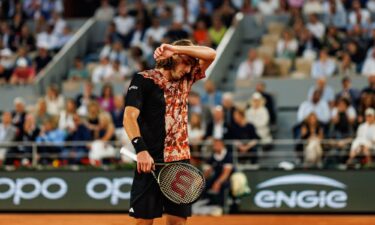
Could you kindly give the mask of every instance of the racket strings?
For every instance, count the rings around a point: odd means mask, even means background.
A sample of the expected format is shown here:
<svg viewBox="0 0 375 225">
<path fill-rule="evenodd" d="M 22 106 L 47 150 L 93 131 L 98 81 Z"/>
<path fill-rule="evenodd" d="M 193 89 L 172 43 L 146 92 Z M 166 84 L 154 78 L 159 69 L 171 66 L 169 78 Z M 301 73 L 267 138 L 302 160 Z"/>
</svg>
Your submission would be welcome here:
<svg viewBox="0 0 375 225">
<path fill-rule="evenodd" d="M 159 176 L 159 182 L 160 188 L 163 193 L 167 197 L 172 201 L 179 204 L 188 204 L 193 202 L 197 200 L 200 196 L 204 189 L 205 185 L 205 180 L 202 173 L 196 168 L 188 164 L 177 163 L 175 164 L 171 164 L 166 166 L 160 171 Z"/>
</svg>

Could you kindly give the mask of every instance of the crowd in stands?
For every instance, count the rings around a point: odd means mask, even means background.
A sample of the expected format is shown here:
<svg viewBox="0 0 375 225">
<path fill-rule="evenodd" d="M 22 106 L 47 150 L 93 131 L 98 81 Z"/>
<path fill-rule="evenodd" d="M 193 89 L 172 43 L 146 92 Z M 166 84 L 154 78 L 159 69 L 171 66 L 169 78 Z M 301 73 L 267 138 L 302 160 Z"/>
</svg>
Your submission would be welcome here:
<svg viewBox="0 0 375 225">
<path fill-rule="evenodd" d="M 0 2 L 0 85 L 9 83 L 15 85 L 32 84 L 36 77 L 45 67 L 51 60 L 53 55 L 67 43 L 72 36 L 72 32 L 70 28 L 62 17 L 64 9 L 62 0 L 11 0 Z"/>
</svg>

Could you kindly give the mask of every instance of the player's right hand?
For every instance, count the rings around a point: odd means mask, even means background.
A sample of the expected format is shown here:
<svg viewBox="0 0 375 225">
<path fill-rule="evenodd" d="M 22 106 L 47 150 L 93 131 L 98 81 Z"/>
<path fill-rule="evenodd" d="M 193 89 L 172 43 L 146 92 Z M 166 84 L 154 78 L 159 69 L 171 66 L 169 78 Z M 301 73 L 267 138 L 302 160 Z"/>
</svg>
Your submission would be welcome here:
<svg viewBox="0 0 375 225">
<path fill-rule="evenodd" d="M 150 173 L 154 166 L 154 161 L 150 154 L 149 155 L 148 151 L 145 150 L 140 152 L 137 155 L 137 169 L 138 173 Z"/>
</svg>

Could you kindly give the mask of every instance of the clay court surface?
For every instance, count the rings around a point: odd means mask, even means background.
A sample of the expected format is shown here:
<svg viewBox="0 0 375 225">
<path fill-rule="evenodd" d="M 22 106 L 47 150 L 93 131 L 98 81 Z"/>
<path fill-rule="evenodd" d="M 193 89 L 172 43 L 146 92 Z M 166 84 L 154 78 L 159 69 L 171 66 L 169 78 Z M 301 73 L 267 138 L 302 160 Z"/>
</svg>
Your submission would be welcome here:
<svg viewBox="0 0 375 225">
<path fill-rule="evenodd" d="M 357 215 L 241 215 L 239 216 L 205 217 L 198 216 L 190 218 L 188 225 L 253 225 L 375 225 L 375 216 Z M 133 220 L 129 216 L 118 214 L 38 214 L 14 214 L 0 214 L 0 225 L 132 225 Z M 166 224 L 164 219 L 159 219 L 153 224 L 158 225 Z"/>
</svg>

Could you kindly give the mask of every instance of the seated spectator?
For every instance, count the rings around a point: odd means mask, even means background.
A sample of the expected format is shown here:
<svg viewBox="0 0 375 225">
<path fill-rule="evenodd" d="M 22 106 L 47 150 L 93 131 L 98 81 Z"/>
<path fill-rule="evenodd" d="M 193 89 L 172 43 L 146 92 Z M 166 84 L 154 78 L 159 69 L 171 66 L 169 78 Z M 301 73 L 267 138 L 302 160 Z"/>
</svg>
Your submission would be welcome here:
<svg viewBox="0 0 375 225">
<path fill-rule="evenodd" d="M 84 63 L 83 63 L 81 58 L 80 57 L 76 57 L 74 61 L 74 64 L 73 68 L 70 69 L 68 73 L 68 79 L 71 80 L 77 81 L 82 80 L 86 80 L 89 78 L 89 74 L 87 69 L 85 67 Z"/>
<path fill-rule="evenodd" d="M 303 14 L 307 15 L 312 14 L 322 14 L 323 12 L 323 6 L 321 1 L 317 0 L 306 0 L 303 6 Z"/>
<path fill-rule="evenodd" d="M 59 93 L 57 86 L 53 85 L 51 85 L 47 88 L 47 92 L 45 98 L 46 103 L 47 107 L 47 113 L 53 116 L 58 116 L 65 106 L 65 101 L 63 95 Z"/>
<path fill-rule="evenodd" d="M 116 25 L 116 31 L 121 35 L 123 42 L 123 44 L 125 48 L 129 47 L 130 41 L 129 35 L 131 30 L 134 28 L 135 24 L 135 19 L 133 16 L 129 15 L 128 10 L 126 5 L 124 5 L 118 7 L 118 15 L 115 17 L 114 17 L 113 21 Z"/>
<path fill-rule="evenodd" d="M 359 73 L 361 72 L 364 60 L 366 56 L 366 52 L 359 48 L 358 44 L 354 41 L 349 41 L 347 45 L 346 46 L 348 52 L 352 60 L 356 65 L 356 72 Z"/>
<path fill-rule="evenodd" d="M 236 109 L 234 112 L 234 121 L 235 121 L 234 125 L 229 128 L 228 134 L 229 138 L 236 141 L 235 146 L 238 153 L 240 161 L 245 161 L 250 160 L 251 163 L 257 163 L 257 150 L 256 146 L 260 138 L 257 134 L 254 126 L 246 121 L 245 112 L 241 109 Z"/>
<path fill-rule="evenodd" d="M 16 36 L 15 35 L 11 30 L 7 22 L 3 21 L 5 22 L 1 22 L 0 27 L 0 41 L 2 45 L 2 48 L 7 48 L 11 50 L 12 51 L 16 51 L 17 49 L 16 43 L 15 40 Z"/>
<path fill-rule="evenodd" d="M 368 108 L 365 112 L 366 119 L 365 120 L 358 128 L 357 133 L 357 135 L 353 142 L 351 146 L 349 157 L 347 164 L 352 164 L 354 160 L 357 156 L 364 155 L 365 157 L 365 164 L 371 164 L 372 160 L 372 155 L 371 151 L 375 143 L 375 110 L 372 108 Z"/>
<path fill-rule="evenodd" d="M 375 94 L 375 76 L 369 76 L 368 79 L 368 86 L 364 88 L 361 92 L 361 95 L 366 94 L 364 93 L 369 94 Z"/>
<path fill-rule="evenodd" d="M 36 57 L 34 59 L 34 68 L 36 69 L 36 73 L 38 73 L 43 69 L 44 69 L 47 64 L 52 60 L 52 58 L 49 53 L 47 47 L 48 49 L 48 44 L 39 43 L 38 48 L 38 53 Z"/>
<path fill-rule="evenodd" d="M 44 98 L 39 98 L 35 107 L 34 115 L 36 123 L 36 126 L 39 128 L 41 128 L 43 121 L 44 121 L 50 118 L 51 116 L 47 111 L 47 104 L 45 99 Z"/>
<path fill-rule="evenodd" d="M 97 8 L 94 15 L 95 19 L 103 21 L 108 21 L 112 20 L 115 14 L 115 9 L 110 5 L 109 0 L 101 0 L 101 4 L 99 8 Z"/>
<path fill-rule="evenodd" d="M 345 41 L 345 35 L 341 33 L 338 29 L 332 26 L 330 26 L 327 28 L 327 32 L 324 38 L 323 39 L 323 45 L 325 49 L 326 47 L 327 53 L 331 56 L 336 56 L 340 54 L 342 50 L 344 41 Z"/>
<path fill-rule="evenodd" d="M 110 75 L 111 65 L 108 57 L 101 57 L 100 62 L 100 64 L 94 68 L 94 69 L 91 76 L 91 81 L 94 83 L 100 83 L 100 82 L 108 80 Z"/>
<path fill-rule="evenodd" d="M 267 0 L 263 1 L 259 1 L 257 5 L 257 8 L 259 12 L 263 15 L 271 15 L 275 14 L 275 13 L 279 7 L 279 1 L 277 0 Z"/>
<path fill-rule="evenodd" d="M 199 94 L 193 91 L 192 90 L 189 94 L 188 99 L 188 108 L 189 108 L 188 113 L 188 117 L 189 121 L 191 118 L 191 114 L 194 113 L 199 114 L 201 118 L 202 122 L 202 124 L 206 125 L 212 121 L 212 113 L 211 109 L 207 105 L 203 105 L 201 102 L 201 99 Z"/>
<path fill-rule="evenodd" d="M 65 109 L 60 112 L 59 121 L 59 122 L 58 126 L 60 130 L 64 130 L 68 132 L 68 131 L 73 130 L 75 125 L 73 119 L 73 117 L 76 113 L 76 105 L 74 100 L 72 99 L 67 99 Z"/>
<path fill-rule="evenodd" d="M 49 24 L 53 25 L 53 34 L 57 37 L 63 35 L 64 30 L 66 26 L 66 22 L 62 17 L 60 13 L 56 11 L 53 11 L 52 14 L 52 16 L 49 22 Z"/>
<path fill-rule="evenodd" d="M 272 141 L 272 137 L 270 131 L 270 123 L 269 125 L 270 120 L 269 113 L 266 108 L 265 105 L 265 100 L 260 93 L 256 92 L 252 95 L 252 96 L 249 103 L 250 103 L 250 107 L 246 110 L 246 121 L 251 124 L 254 125 L 257 134 L 260 138 L 263 144 L 270 144 Z"/>
<path fill-rule="evenodd" d="M 359 99 L 360 97 L 360 91 L 352 87 L 351 79 L 348 77 L 344 77 L 342 80 L 342 87 L 341 91 L 336 94 L 336 99 L 343 98 L 349 100 L 350 104 L 357 108 Z"/>
<path fill-rule="evenodd" d="M 131 143 L 123 127 L 123 123 L 124 107 L 124 96 L 122 95 L 116 95 L 114 98 L 114 108 L 111 113 L 112 120 L 114 124 L 115 128 L 115 132 L 116 138 L 117 140 L 121 141 L 122 145 L 126 145 L 125 146 L 128 150 L 133 148 Z"/>
<path fill-rule="evenodd" d="M 12 57 L 12 53 L 10 49 L 2 49 L 0 52 L 0 84 L 4 84 L 8 82 L 12 74 L 13 69 L 14 65 L 14 60 Z"/>
<path fill-rule="evenodd" d="M 90 130 L 91 134 L 91 136 L 95 139 L 99 138 L 98 137 L 99 125 L 99 116 L 101 113 L 101 111 L 99 103 L 96 101 L 90 101 L 87 106 L 87 114 L 85 123 L 86 127 Z"/>
<path fill-rule="evenodd" d="M 193 33 L 193 37 L 195 41 L 198 45 L 211 46 L 211 41 L 208 30 L 207 25 L 204 20 L 198 20 L 195 26 Z"/>
<path fill-rule="evenodd" d="M 230 126 L 232 126 L 234 122 L 233 113 L 235 109 L 235 106 L 233 100 L 233 96 L 231 92 L 225 92 L 222 97 L 222 105 L 224 113 L 225 122 Z"/>
<path fill-rule="evenodd" d="M 258 82 L 256 85 L 255 90 L 256 88 L 256 92 L 260 93 L 265 100 L 265 106 L 269 114 L 270 118 L 270 125 L 276 125 L 277 117 L 276 111 L 275 108 L 275 102 L 271 94 L 266 91 L 266 84 L 263 82 Z"/>
<path fill-rule="evenodd" d="M 173 8 L 173 21 L 178 22 L 183 24 L 187 24 L 191 25 L 195 23 L 196 19 L 195 15 L 191 12 L 190 7 L 191 1 L 184 0 L 180 0 L 179 4 L 176 4 Z"/>
<path fill-rule="evenodd" d="M 352 76 L 356 75 L 356 65 L 352 60 L 350 56 L 347 52 L 344 52 L 339 62 L 338 69 L 338 74 L 341 76 Z"/>
<path fill-rule="evenodd" d="M 77 114 L 72 115 L 73 125 L 71 129 L 67 130 L 67 134 L 66 141 L 91 141 L 92 139 L 91 134 L 87 127 L 82 122 L 80 116 Z M 88 156 L 88 150 L 86 146 L 85 145 L 79 146 L 75 145 L 73 146 L 68 146 L 63 149 L 61 153 L 61 156 L 62 160 L 66 160 L 68 164 L 83 164 L 82 160 Z"/>
<path fill-rule="evenodd" d="M 216 106 L 213 110 L 213 120 L 211 121 L 207 124 L 204 139 L 229 139 L 228 133 L 229 129 L 229 124 L 226 124 L 224 119 L 224 115 L 223 108 L 220 106 Z"/>
<path fill-rule="evenodd" d="M 375 106 L 375 102 L 374 95 L 369 93 L 363 93 L 361 96 L 359 104 L 358 111 L 357 123 L 359 123 L 359 124 L 364 122 L 366 117 L 365 113 L 368 108 L 374 108 Z"/>
<path fill-rule="evenodd" d="M 204 137 L 204 128 L 201 119 L 200 115 L 196 113 L 192 113 L 190 118 L 190 122 L 188 124 L 189 143 L 190 145 L 191 151 L 193 154 L 194 158 L 197 158 L 195 154 L 199 154 L 197 155 L 200 156 L 201 140 L 202 141 Z"/>
<path fill-rule="evenodd" d="M 99 104 L 102 109 L 108 112 L 109 112 L 113 111 L 114 107 L 114 99 L 113 86 L 109 83 L 107 83 L 102 86 L 101 96 L 98 99 Z"/>
<path fill-rule="evenodd" d="M 318 79 L 317 79 L 315 83 L 316 83 L 315 86 L 310 87 L 309 91 L 308 92 L 308 99 L 312 99 L 314 92 L 317 90 L 322 93 L 321 99 L 328 103 L 329 103 L 330 106 L 333 106 L 335 100 L 334 91 L 332 87 L 328 85 L 327 86 L 327 82 L 326 78 L 320 78 Z"/>
<path fill-rule="evenodd" d="M 146 29 L 144 25 L 144 21 L 140 20 L 137 20 L 135 24 L 134 29 L 131 30 L 129 34 L 130 45 L 131 47 L 136 46 L 140 47 L 143 51 L 148 53 L 149 54 L 153 53 L 152 52 L 152 50 L 145 42 L 145 35 Z"/>
<path fill-rule="evenodd" d="M 16 63 L 16 67 L 13 72 L 10 79 L 10 83 L 14 85 L 18 85 L 31 84 L 34 82 L 35 75 L 35 71 L 33 67 L 29 66 L 28 65 L 27 60 L 23 58 L 19 58 Z"/>
<path fill-rule="evenodd" d="M 110 62 L 121 61 L 119 62 L 123 65 L 129 65 L 128 58 L 126 51 L 125 51 L 121 42 L 122 41 L 116 40 L 113 44 L 111 43 L 107 43 L 100 53 L 100 57 L 101 59 L 105 57 L 107 57 L 108 58 Z"/>
<path fill-rule="evenodd" d="M 348 21 L 350 25 L 360 24 L 362 26 L 368 26 L 371 22 L 371 16 L 368 10 L 361 7 L 361 2 L 358 0 L 353 0 L 352 3 L 352 9 L 350 13 L 349 14 Z"/>
<path fill-rule="evenodd" d="M 294 58 L 297 52 L 298 48 L 298 44 L 297 40 L 293 37 L 291 32 L 286 30 L 282 33 L 282 35 L 281 39 L 277 42 L 277 47 L 276 51 L 277 53 L 277 57 L 281 58 L 285 58 L 292 59 Z"/>
<path fill-rule="evenodd" d="M 19 60 L 23 61 L 25 59 L 27 63 L 27 66 L 32 66 L 32 61 L 29 56 L 26 48 L 22 47 L 20 47 L 17 49 L 16 56 L 15 64 L 16 66 Z"/>
<path fill-rule="evenodd" d="M 111 68 L 109 72 L 109 76 L 107 80 L 110 81 L 123 81 L 127 79 L 129 80 L 130 79 L 132 74 L 131 73 L 130 69 L 126 66 L 120 64 L 120 61 L 115 61 L 113 62 L 112 63 Z"/>
<path fill-rule="evenodd" d="M 305 101 L 299 106 L 297 115 L 297 119 L 298 123 L 304 122 L 303 121 L 313 112 L 315 113 L 320 123 L 326 124 L 329 122 L 331 115 L 329 106 L 327 102 L 322 99 L 322 95 L 321 91 L 317 90 L 314 90 L 312 98 Z"/>
<path fill-rule="evenodd" d="M 219 45 L 227 30 L 227 29 L 223 23 L 222 18 L 217 15 L 212 18 L 212 25 L 208 30 L 210 38 L 212 42 L 212 46 L 215 48 Z"/>
<path fill-rule="evenodd" d="M 215 84 L 210 80 L 206 80 L 204 87 L 205 91 L 205 92 L 201 97 L 202 104 L 209 106 L 211 108 L 215 107 L 216 106 L 221 105 L 222 99 L 222 95 L 221 91 L 217 91 L 216 88 Z"/>
<path fill-rule="evenodd" d="M 122 45 L 122 38 L 120 34 L 116 31 L 116 24 L 114 22 L 110 22 L 108 26 L 106 32 L 104 40 L 106 41 L 104 42 L 110 45 L 116 42 L 120 42 Z"/>
<path fill-rule="evenodd" d="M 304 158 L 304 166 L 307 167 L 320 166 L 323 154 L 323 150 L 321 145 L 321 141 L 324 137 L 323 127 L 318 121 L 317 115 L 313 112 L 308 115 L 308 116 L 302 124 L 301 127 L 301 139 L 308 141 L 305 145 L 303 154 Z"/>
<path fill-rule="evenodd" d="M 97 100 L 97 96 L 93 93 L 94 86 L 93 85 L 90 81 L 86 81 L 83 88 L 83 93 L 78 95 L 76 98 L 76 101 L 77 111 L 80 116 L 86 116 L 87 114 L 88 109 L 87 109 L 89 104 L 91 101 L 95 101 Z"/>
<path fill-rule="evenodd" d="M 326 29 L 324 24 L 320 22 L 317 15 L 316 14 L 312 14 L 310 15 L 309 16 L 309 21 L 306 25 L 307 29 L 311 32 L 313 36 L 319 40 L 323 40 L 324 35 L 325 33 L 325 29 Z"/>
<path fill-rule="evenodd" d="M 276 77 L 280 75 L 281 74 L 280 67 L 275 61 L 273 57 L 268 56 L 264 56 L 263 58 L 263 62 L 264 66 L 262 77 Z"/>
<path fill-rule="evenodd" d="M 23 46 L 25 49 L 26 47 L 27 52 L 31 52 L 35 50 L 36 48 L 36 41 L 34 35 L 30 32 L 29 28 L 26 24 L 22 26 L 20 35 L 18 37 L 16 41 L 18 46 Z"/>
<path fill-rule="evenodd" d="M 150 48 L 153 46 L 158 46 L 160 45 L 165 34 L 167 30 L 168 29 L 164 26 L 161 26 L 160 21 L 160 19 L 156 17 L 153 17 L 151 23 L 152 21 L 152 23 L 151 27 L 147 28 L 144 38 L 147 44 Z"/>
<path fill-rule="evenodd" d="M 230 176 L 234 169 L 233 163 L 233 159 L 230 151 L 227 150 L 224 144 L 223 140 L 217 139 L 213 139 L 213 154 L 207 162 L 207 166 L 205 167 L 204 174 L 207 180 L 205 193 L 204 191 L 203 196 L 208 197 L 210 200 L 209 204 L 224 207 L 225 199 L 225 192 L 227 192 L 230 186 Z"/>
<path fill-rule="evenodd" d="M 73 36 L 74 34 L 72 32 L 70 27 L 69 26 L 65 26 L 63 30 L 62 34 L 59 35 L 58 38 L 56 45 L 56 51 L 58 51 L 64 47 L 64 45 L 68 43 Z"/>
<path fill-rule="evenodd" d="M 375 75 L 375 50 L 374 48 L 371 57 L 367 57 L 364 62 L 362 69 L 361 74 L 365 76 L 371 76 Z"/>
<path fill-rule="evenodd" d="M 14 16 L 13 17 L 11 22 L 10 23 L 10 29 L 13 31 L 11 32 L 17 36 L 20 34 L 22 26 L 25 24 L 25 17 L 23 17 L 23 13 L 21 12 L 15 12 Z"/>
<path fill-rule="evenodd" d="M 39 159 L 39 163 L 46 165 L 50 164 L 53 161 L 58 159 L 58 156 L 61 152 L 63 143 L 64 143 L 66 136 L 66 132 L 62 130 L 58 129 L 58 122 L 57 117 L 51 117 L 51 118 L 44 121 L 39 135 L 36 139 L 36 143 L 47 143 L 51 144 L 51 145 L 39 147 L 38 149 Z"/>
<path fill-rule="evenodd" d="M 335 61 L 332 59 L 330 59 L 328 53 L 326 49 L 321 49 L 319 55 L 319 59 L 317 60 L 312 64 L 311 73 L 312 78 L 316 78 L 314 79 L 325 77 L 332 77 L 336 69 Z"/>
<path fill-rule="evenodd" d="M 17 133 L 17 129 L 16 127 L 12 125 L 12 116 L 10 112 L 3 112 L 2 117 L 2 123 L 0 123 L 0 141 L 1 143 L 6 142 L 11 142 L 15 140 Z M 5 157 L 9 148 L 10 147 L 2 147 L 4 146 L 0 147 L 0 164 L 5 161 Z"/>
<path fill-rule="evenodd" d="M 237 80 L 250 80 L 252 79 L 261 77 L 263 73 L 264 69 L 264 65 L 263 60 L 257 57 L 257 53 L 255 49 L 251 49 L 248 51 L 248 55 L 247 60 L 243 61 L 240 65 L 237 72 Z"/>
<path fill-rule="evenodd" d="M 332 116 L 331 121 L 334 127 L 333 128 L 333 137 L 338 139 L 342 139 L 351 137 L 354 133 L 353 130 L 356 120 L 356 112 L 353 106 L 351 106 L 349 100 L 345 98 L 339 98 L 337 101 L 336 106 L 332 111 Z"/>
<path fill-rule="evenodd" d="M 53 25 L 48 25 L 45 31 L 41 32 L 37 34 L 37 46 L 41 44 L 42 43 L 48 43 L 47 49 L 51 51 L 55 51 L 57 48 L 58 40 L 58 36 L 57 36 L 53 33 L 53 29 L 54 29 Z"/>
<path fill-rule="evenodd" d="M 323 20 L 325 25 L 331 25 L 335 27 L 340 29 L 345 28 L 345 27 L 347 23 L 346 16 L 346 12 L 342 5 L 340 1 L 332 0 L 330 0 L 323 3 L 327 5 L 324 8 L 324 15 Z"/>
<path fill-rule="evenodd" d="M 113 158 L 115 157 L 117 152 L 111 143 L 107 143 L 107 142 L 116 140 L 115 135 L 115 128 L 110 115 L 109 113 L 104 112 L 99 115 L 99 120 L 97 134 L 91 146 L 91 149 L 89 153 L 89 157 L 91 165 L 100 165 L 104 162 L 101 161 L 106 158 Z"/>
<path fill-rule="evenodd" d="M 313 60 L 316 58 L 318 50 L 321 48 L 321 44 L 319 40 L 313 36 L 309 30 L 305 28 L 303 31 L 298 34 L 298 48 L 297 55 L 307 59 L 311 59 Z"/>
<path fill-rule="evenodd" d="M 22 127 L 23 129 L 26 113 L 26 106 L 24 101 L 22 97 L 16 97 L 13 102 L 14 102 L 14 111 L 12 111 L 12 124 L 18 128 L 18 130 L 22 130 Z"/>
</svg>

